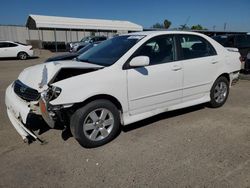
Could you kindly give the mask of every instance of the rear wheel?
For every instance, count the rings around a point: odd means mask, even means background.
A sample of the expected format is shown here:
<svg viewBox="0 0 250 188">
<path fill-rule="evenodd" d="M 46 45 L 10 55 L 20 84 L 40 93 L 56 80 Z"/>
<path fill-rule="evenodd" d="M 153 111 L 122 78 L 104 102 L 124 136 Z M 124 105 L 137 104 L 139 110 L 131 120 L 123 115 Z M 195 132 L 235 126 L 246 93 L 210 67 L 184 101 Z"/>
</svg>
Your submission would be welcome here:
<svg viewBox="0 0 250 188">
<path fill-rule="evenodd" d="M 19 52 L 18 54 L 18 58 L 21 60 L 26 60 L 28 58 L 28 54 L 25 52 Z"/>
<path fill-rule="evenodd" d="M 211 107 L 216 108 L 221 107 L 226 101 L 228 97 L 229 91 L 229 83 L 228 79 L 222 76 L 217 79 L 213 85 L 210 92 L 210 99 L 211 97 L 210 105 Z"/>
<path fill-rule="evenodd" d="M 72 115 L 70 125 L 71 131 L 76 140 L 83 146 L 88 148 L 97 147 L 105 144 L 109 142 L 116 137 L 119 132 L 120 128 L 120 119 L 118 110 L 114 104 L 107 100 L 97 100 L 91 102 L 83 107 L 79 109 Z"/>
</svg>

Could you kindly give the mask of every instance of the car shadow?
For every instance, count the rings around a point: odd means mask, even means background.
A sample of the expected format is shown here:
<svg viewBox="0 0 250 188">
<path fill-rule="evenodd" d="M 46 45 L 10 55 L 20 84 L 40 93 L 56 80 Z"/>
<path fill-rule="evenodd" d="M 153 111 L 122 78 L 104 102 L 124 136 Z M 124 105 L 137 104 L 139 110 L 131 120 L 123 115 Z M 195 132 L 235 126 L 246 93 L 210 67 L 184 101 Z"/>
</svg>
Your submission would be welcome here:
<svg viewBox="0 0 250 188">
<path fill-rule="evenodd" d="M 37 135 L 41 135 L 49 130 L 50 130 L 50 128 L 46 123 L 41 116 L 34 114 L 29 114 L 27 118 L 27 121 L 25 126 L 30 130 L 34 132 L 36 132 Z"/>
<path fill-rule="evenodd" d="M 137 122 L 133 123 L 129 125 L 123 126 L 122 129 L 123 132 L 129 132 L 134 130 L 137 129 L 144 127 L 161 120 L 171 118 L 182 115 L 192 112 L 200 110 L 205 108 L 206 107 L 205 104 L 200 104 L 202 105 L 198 105 L 181 109 L 167 112 L 162 113 L 151 117 Z"/>
<path fill-rule="evenodd" d="M 0 61 L 15 60 L 26 61 L 24 60 L 21 60 L 16 57 L 12 57 L 8 58 L 0 58 Z M 29 57 L 25 60 L 27 60 L 37 59 L 40 57 L 38 56 L 31 56 L 33 57 Z"/>
<path fill-rule="evenodd" d="M 38 136 L 38 137 L 51 129 L 43 119 L 41 116 L 34 114 L 29 114 L 27 118 L 26 127 L 27 128 Z M 72 137 L 72 135 L 69 129 L 69 126 L 66 127 L 66 128 L 61 125 L 58 125 L 56 124 L 54 129 L 62 131 L 61 136 L 63 140 L 67 140 L 68 138 Z M 31 144 L 34 140 L 35 142 L 35 139 L 31 138 L 30 137 Z"/>
<path fill-rule="evenodd" d="M 162 113 L 151 117 L 131 124 L 126 126 L 122 126 L 121 131 L 126 133 L 149 125 L 161 120 L 171 118 L 182 115 L 192 112 L 200 110 L 205 108 L 207 106 L 204 104 L 200 104 L 202 105 L 198 105 L 177 110 Z M 41 116 L 33 114 L 29 114 L 28 119 L 27 117 L 26 127 L 33 132 L 34 132 L 39 136 L 43 134 L 51 129 L 46 123 Z M 72 137 L 73 137 L 71 132 L 70 129 L 69 125 L 64 127 L 60 125 L 56 125 L 54 129 L 63 131 L 61 133 L 61 138 L 65 141 Z M 31 140 L 34 141 L 36 140 Z"/>
</svg>

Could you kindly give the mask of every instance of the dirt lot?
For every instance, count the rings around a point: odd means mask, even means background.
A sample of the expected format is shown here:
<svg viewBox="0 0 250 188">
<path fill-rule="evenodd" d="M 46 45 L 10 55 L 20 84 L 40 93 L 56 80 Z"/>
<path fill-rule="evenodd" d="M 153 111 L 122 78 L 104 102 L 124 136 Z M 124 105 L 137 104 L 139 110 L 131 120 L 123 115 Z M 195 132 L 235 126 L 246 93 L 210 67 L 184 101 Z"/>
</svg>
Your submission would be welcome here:
<svg viewBox="0 0 250 188">
<path fill-rule="evenodd" d="M 207 108 L 202 105 L 159 115 L 155 117 L 127 126 L 115 140 L 105 146 L 93 149 L 82 148 L 72 137 L 66 140 L 62 139 L 62 130 L 49 130 L 43 133 L 40 137 L 47 141 L 46 145 L 41 145 L 37 142 L 27 145 L 22 143 L 21 138 L 11 125 L 7 117 L 4 101 L 5 88 L 16 78 L 22 69 L 28 66 L 42 62 L 49 54 L 40 54 L 41 58 L 23 61 L 15 60 L 0 60 L 0 170 L 0 187 L 128 187 L 234 187 L 250 187 L 250 81 L 241 80 L 237 85 L 232 88 L 228 101 L 222 108 L 216 109 Z"/>
</svg>

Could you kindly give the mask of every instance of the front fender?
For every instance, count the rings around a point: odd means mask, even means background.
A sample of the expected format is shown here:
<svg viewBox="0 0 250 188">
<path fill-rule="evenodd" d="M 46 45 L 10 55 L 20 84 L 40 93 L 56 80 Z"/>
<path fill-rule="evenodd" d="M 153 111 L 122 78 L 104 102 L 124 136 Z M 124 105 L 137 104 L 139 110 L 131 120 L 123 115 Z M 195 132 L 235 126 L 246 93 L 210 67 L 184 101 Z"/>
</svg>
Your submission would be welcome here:
<svg viewBox="0 0 250 188">
<path fill-rule="evenodd" d="M 100 95 L 108 95 L 112 96 L 118 100 L 121 104 L 125 112 L 128 108 L 127 98 L 127 88 L 126 75 L 126 71 L 123 70 L 119 71 L 108 68 L 86 74 L 77 76 L 66 79 L 52 84 L 54 86 L 61 88 L 61 92 L 57 99 L 50 101 L 50 104 L 55 105 L 62 105 L 78 103 L 82 102 L 93 96 Z"/>
</svg>

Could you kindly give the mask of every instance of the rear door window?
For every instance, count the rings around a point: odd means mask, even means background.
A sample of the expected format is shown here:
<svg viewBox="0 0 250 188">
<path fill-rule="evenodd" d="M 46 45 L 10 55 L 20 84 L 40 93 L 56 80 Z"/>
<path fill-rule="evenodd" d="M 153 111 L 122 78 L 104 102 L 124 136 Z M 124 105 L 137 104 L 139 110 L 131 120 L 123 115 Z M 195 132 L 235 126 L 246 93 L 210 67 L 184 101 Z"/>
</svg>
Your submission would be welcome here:
<svg viewBox="0 0 250 188">
<path fill-rule="evenodd" d="M 12 43 L 8 43 L 8 47 L 15 47 L 19 45 Z"/>
<path fill-rule="evenodd" d="M 4 42 L 0 42 L 0 48 L 4 48 L 8 47 L 8 43 Z"/>
<path fill-rule="evenodd" d="M 181 50 L 182 59 L 190 59 L 204 57 L 216 55 L 216 52 L 212 45 L 207 41 L 203 38 L 199 36 L 193 35 L 179 35 L 180 46 Z"/>
</svg>

